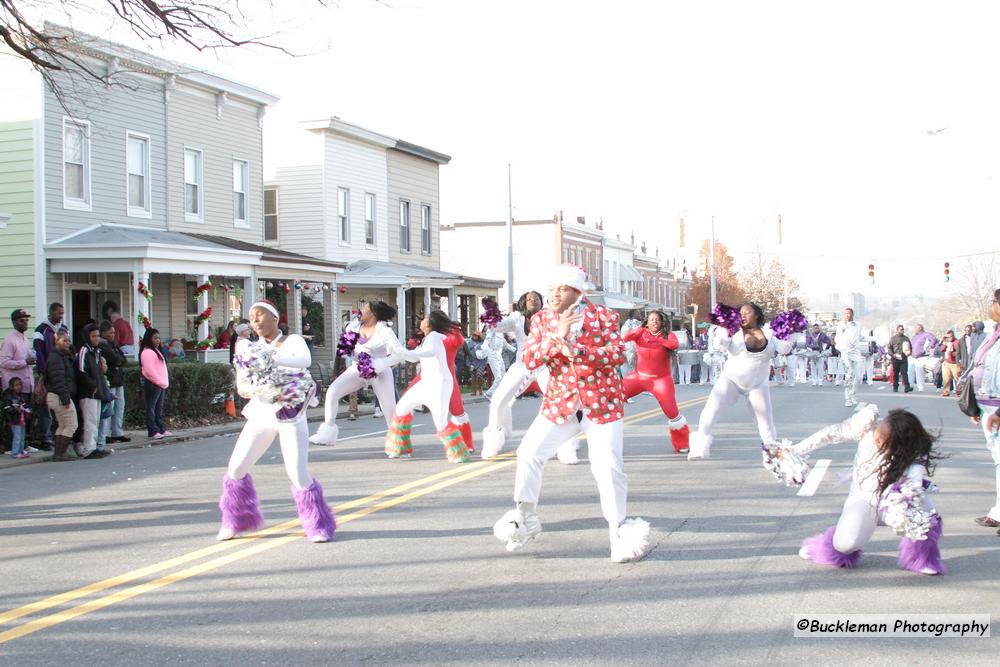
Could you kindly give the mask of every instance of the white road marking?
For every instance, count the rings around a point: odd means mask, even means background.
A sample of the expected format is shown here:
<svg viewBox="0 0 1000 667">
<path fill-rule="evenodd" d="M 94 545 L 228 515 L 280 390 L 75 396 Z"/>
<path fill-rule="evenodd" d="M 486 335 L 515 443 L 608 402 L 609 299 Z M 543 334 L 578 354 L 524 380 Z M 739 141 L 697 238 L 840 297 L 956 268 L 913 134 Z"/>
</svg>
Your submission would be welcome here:
<svg viewBox="0 0 1000 667">
<path fill-rule="evenodd" d="M 799 496 L 813 496 L 831 464 L 831 460 L 827 459 L 819 459 L 807 477 L 806 481 L 796 494 Z"/>
<path fill-rule="evenodd" d="M 342 438 L 338 438 L 338 442 L 346 441 L 376 435 L 381 435 L 385 434 L 388 430 L 384 429 L 379 431 L 368 433 L 352 435 L 352 436 Z M 413 424 L 411 427 L 415 429 L 423 425 L 421 424 Z"/>
</svg>

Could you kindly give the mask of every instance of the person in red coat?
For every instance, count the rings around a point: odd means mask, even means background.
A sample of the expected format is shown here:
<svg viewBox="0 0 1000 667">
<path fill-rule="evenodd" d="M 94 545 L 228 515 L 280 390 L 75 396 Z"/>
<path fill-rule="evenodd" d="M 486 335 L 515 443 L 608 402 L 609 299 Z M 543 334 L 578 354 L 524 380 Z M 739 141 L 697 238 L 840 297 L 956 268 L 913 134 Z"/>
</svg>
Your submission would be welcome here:
<svg viewBox="0 0 1000 667">
<path fill-rule="evenodd" d="M 466 343 L 459 324 L 455 323 L 445 335 L 444 345 L 448 363 L 454 383 L 449 405 L 449 421 L 457 426 L 461 432 L 462 438 L 469 452 L 475 451 L 471 422 L 465 410 L 456 370 L 456 357 L 458 352 Z M 419 372 L 413 379 L 408 387 L 412 387 L 420 378 Z"/>
<path fill-rule="evenodd" d="M 546 365 L 550 375 L 540 412 L 530 426 L 518 448 L 514 495 L 516 509 L 508 511 L 494 526 L 494 535 L 505 543 L 508 551 L 518 550 L 542 531 L 536 509 L 541 488 L 543 467 L 561 445 L 581 432 L 587 436 L 591 471 L 597 484 L 602 512 L 608 523 L 612 561 L 627 562 L 641 559 L 649 551 L 649 524 L 641 519 L 626 519 L 627 478 L 623 470 L 623 421 L 624 399 L 618 367 L 624 360 L 624 345 L 619 334 L 619 317 L 615 312 L 586 301 L 586 275 L 580 267 L 564 264 L 557 268 L 550 283 L 547 308 L 534 315 L 521 360 L 530 371 Z"/>
<path fill-rule="evenodd" d="M 688 453 L 689 427 L 685 418 L 680 415 L 675 396 L 675 389 L 671 368 L 671 357 L 678 347 L 678 340 L 674 333 L 666 330 L 664 313 L 651 310 L 642 326 L 629 330 L 624 336 L 624 341 L 635 343 L 637 356 L 636 368 L 623 379 L 623 386 L 626 400 L 646 391 L 652 393 L 669 421 L 669 428 L 672 445 L 676 453 Z"/>
</svg>

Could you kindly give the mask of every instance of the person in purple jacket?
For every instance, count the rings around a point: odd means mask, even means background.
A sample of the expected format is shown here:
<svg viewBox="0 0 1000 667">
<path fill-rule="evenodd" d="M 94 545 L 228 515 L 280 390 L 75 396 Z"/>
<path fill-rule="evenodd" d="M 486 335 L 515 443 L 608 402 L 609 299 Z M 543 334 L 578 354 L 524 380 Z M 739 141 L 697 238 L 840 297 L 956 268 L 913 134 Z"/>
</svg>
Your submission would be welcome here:
<svg viewBox="0 0 1000 667">
<path fill-rule="evenodd" d="M 63 323 L 64 309 L 62 303 L 52 302 L 48 309 L 48 320 L 41 323 L 35 328 L 33 336 L 33 346 L 35 354 L 37 371 L 41 376 L 45 376 L 46 362 L 55 345 L 55 337 L 57 333 L 64 333 L 69 334 L 69 328 Z M 51 413 L 45 406 L 40 406 L 36 416 L 39 424 L 39 437 L 42 442 L 42 448 L 49 449 L 53 447 L 52 420 Z"/>
</svg>

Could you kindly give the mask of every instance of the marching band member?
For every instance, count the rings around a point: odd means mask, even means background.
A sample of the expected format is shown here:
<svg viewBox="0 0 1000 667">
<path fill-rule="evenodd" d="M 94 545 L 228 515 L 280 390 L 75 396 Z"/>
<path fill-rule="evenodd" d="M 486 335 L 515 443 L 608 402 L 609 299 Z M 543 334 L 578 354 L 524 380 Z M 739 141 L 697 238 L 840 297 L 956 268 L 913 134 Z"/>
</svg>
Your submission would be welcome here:
<svg viewBox="0 0 1000 667">
<path fill-rule="evenodd" d="M 854 312 L 852 308 L 844 308 L 843 319 L 838 325 L 835 337 L 837 348 L 840 352 L 840 358 L 844 371 L 844 389 L 845 407 L 852 407 L 858 404 L 855 394 L 860 383 L 865 369 L 862 352 L 867 346 L 858 323 L 854 321 Z"/>
</svg>

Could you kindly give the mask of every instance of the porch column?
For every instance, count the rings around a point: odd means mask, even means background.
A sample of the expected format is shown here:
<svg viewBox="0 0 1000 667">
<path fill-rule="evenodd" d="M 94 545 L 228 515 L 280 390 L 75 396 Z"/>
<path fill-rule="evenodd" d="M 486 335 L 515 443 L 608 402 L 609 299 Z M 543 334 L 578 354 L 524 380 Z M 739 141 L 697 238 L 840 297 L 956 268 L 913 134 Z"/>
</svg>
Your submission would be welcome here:
<svg viewBox="0 0 1000 667">
<path fill-rule="evenodd" d="M 397 336 L 401 342 L 405 345 L 406 337 L 406 321 L 407 317 L 406 308 L 406 290 L 401 286 L 396 288 L 397 318 Z"/>
<path fill-rule="evenodd" d="M 453 321 L 455 321 L 457 317 L 457 308 L 456 287 L 448 287 L 449 314 L 449 318 Z"/>
<path fill-rule="evenodd" d="M 339 339 L 341 332 L 340 327 L 341 323 L 339 313 L 339 287 L 335 282 L 331 284 L 330 289 L 325 291 L 325 297 L 324 308 L 326 315 L 326 329 L 332 333 L 327 338 L 335 346 Z"/>
<path fill-rule="evenodd" d="M 288 293 L 291 298 L 291 306 L 288 310 L 289 321 L 288 325 L 289 329 L 289 333 L 302 334 L 303 329 L 302 324 L 302 289 L 295 289 L 293 286 L 301 281 L 293 278 L 292 281 L 293 289 Z"/>
<path fill-rule="evenodd" d="M 198 342 L 204 340 L 208 337 L 209 329 L 209 321 L 206 320 L 199 325 L 196 334 Z M 209 292 L 202 292 L 198 297 L 198 312 L 200 313 L 209 307 Z M 199 285 L 204 284 L 209 280 L 209 275 L 201 275 L 199 279 Z"/>
<path fill-rule="evenodd" d="M 257 281 L 255 276 L 252 275 L 243 279 L 243 296 L 241 306 L 242 318 L 248 319 L 250 306 L 257 301 Z"/>
<path fill-rule="evenodd" d="M 140 283 L 148 290 L 150 285 L 150 275 L 141 264 L 138 269 L 132 273 L 132 300 L 135 305 L 135 313 L 132 314 L 132 321 L 130 322 L 134 327 L 136 340 L 134 345 L 136 356 L 138 359 L 139 347 L 138 341 L 144 336 L 146 329 L 142 324 L 143 318 L 139 317 L 140 314 L 147 318 L 151 318 L 151 311 L 150 302 L 139 291 L 138 287 Z M 169 294 L 165 294 L 161 297 L 169 300 Z"/>
<path fill-rule="evenodd" d="M 424 317 L 430 312 L 431 308 L 431 287 L 424 287 L 424 298 L 423 302 L 424 306 Z"/>
</svg>

